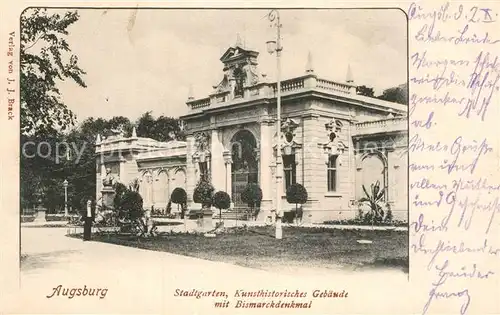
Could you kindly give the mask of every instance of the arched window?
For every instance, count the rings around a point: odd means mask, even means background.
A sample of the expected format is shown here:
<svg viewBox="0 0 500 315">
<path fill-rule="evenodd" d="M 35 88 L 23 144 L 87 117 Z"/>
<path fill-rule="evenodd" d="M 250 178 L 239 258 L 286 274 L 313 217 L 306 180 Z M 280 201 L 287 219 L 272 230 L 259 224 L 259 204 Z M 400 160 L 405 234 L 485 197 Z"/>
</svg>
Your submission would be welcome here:
<svg viewBox="0 0 500 315">
<path fill-rule="evenodd" d="M 285 181 L 285 192 L 291 185 L 296 183 L 296 167 L 295 156 L 296 155 L 293 154 L 289 155 L 283 155 L 283 166 Z"/>
<path fill-rule="evenodd" d="M 337 189 L 337 161 L 338 155 L 330 155 L 328 159 L 327 168 L 327 183 L 328 191 L 331 192 L 335 192 Z"/>
<path fill-rule="evenodd" d="M 158 174 L 157 178 L 153 182 L 153 194 L 154 198 L 153 202 L 156 208 L 157 207 L 164 208 L 166 205 L 168 201 L 169 196 L 168 195 L 168 177 L 166 171 L 160 171 Z"/>
</svg>

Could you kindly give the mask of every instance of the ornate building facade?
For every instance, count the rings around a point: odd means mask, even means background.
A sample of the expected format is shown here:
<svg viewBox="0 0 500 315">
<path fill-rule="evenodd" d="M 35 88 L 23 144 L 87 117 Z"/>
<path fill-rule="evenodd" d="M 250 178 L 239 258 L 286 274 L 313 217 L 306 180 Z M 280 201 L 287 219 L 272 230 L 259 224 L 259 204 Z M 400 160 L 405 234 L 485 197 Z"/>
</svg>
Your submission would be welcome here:
<svg viewBox="0 0 500 315">
<path fill-rule="evenodd" d="M 170 192 L 177 186 L 187 190 L 189 209 L 201 208 L 191 201 L 194 189 L 202 174 L 208 175 L 216 189 L 229 192 L 235 208 L 246 206 L 241 202 L 240 193 L 249 182 L 258 183 L 264 193 L 258 220 L 268 220 L 273 214 L 276 192 L 275 176 L 277 147 L 276 98 L 277 82 L 269 82 L 258 70 L 258 52 L 237 45 L 228 49 L 220 59 L 223 66 L 223 74 L 220 82 L 207 97 L 195 99 L 190 95 L 187 104 L 189 113 L 181 117 L 186 135 L 186 142 L 175 141 L 162 143 L 149 139 L 134 137 L 101 140 L 97 145 L 98 195 L 101 175 L 109 164 L 123 183 L 137 177 L 141 182 L 141 191 L 147 207 L 165 208 Z M 346 82 L 334 82 L 315 75 L 310 56 L 303 76 L 281 81 L 281 147 L 283 171 L 283 192 L 293 183 L 301 183 L 308 190 L 308 200 L 303 206 L 303 222 L 310 222 L 354 218 L 358 212 L 357 200 L 364 196 L 363 185 L 367 187 L 378 181 L 386 189 L 385 200 L 391 207 L 395 219 L 408 220 L 408 165 L 406 152 L 408 137 L 407 106 L 358 95 L 349 70 Z M 285 211 L 294 209 L 296 205 L 287 204 L 284 192 L 281 205 Z"/>
</svg>

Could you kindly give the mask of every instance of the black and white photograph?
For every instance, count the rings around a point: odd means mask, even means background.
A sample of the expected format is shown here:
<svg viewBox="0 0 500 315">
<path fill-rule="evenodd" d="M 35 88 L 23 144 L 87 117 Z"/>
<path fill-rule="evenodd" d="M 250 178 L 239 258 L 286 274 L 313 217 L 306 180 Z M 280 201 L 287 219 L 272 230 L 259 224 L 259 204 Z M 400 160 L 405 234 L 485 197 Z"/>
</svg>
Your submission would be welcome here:
<svg viewBox="0 0 500 315">
<path fill-rule="evenodd" d="M 313 308 L 317 297 L 348 298 L 341 283 L 333 284 L 338 277 L 359 277 L 374 285 L 369 276 L 409 281 L 408 117 L 408 23 L 406 14 L 398 8 L 330 9 L 218 9 L 88 8 L 31 8 L 24 10 L 20 18 L 20 261 L 21 285 L 42 288 L 45 300 L 83 298 L 104 301 L 111 294 L 124 296 L 123 308 L 134 303 L 126 288 L 141 288 L 136 296 L 151 299 L 143 312 L 150 312 L 164 296 L 180 303 L 199 302 L 210 308 Z M 225 280 L 242 278 L 258 281 L 280 277 L 325 279 L 326 283 L 300 297 L 300 288 L 283 288 L 261 283 L 261 291 L 241 285 L 240 289 L 254 292 L 216 292 Z M 81 279 L 79 288 L 57 280 L 63 274 Z M 194 280 L 201 278 L 213 287 L 197 287 Z M 184 287 L 177 285 L 165 293 L 165 283 L 185 283 Z M 113 286 L 118 280 L 122 291 L 117 292 Z"/>
</svg>

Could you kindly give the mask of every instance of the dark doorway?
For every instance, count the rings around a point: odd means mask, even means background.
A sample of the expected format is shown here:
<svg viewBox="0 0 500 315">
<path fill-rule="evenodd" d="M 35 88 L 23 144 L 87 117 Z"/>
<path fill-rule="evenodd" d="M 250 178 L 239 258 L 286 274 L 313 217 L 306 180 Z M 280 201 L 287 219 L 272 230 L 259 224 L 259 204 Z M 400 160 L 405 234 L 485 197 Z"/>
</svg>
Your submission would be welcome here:
<svg viewBox="0 0 500 315">
<path fill-rule="evenodd" d="M 232 167 L 232 199 L 236 207 L 242 207 L 246 206 L 241 200 L 241 193 L 245 188 L 248 183 L 258 183 L 258 162 L 256 158 L 256 150 L 257 146 L 256 139 L 250 131 L 246 130 L 239 130 L 233 137 L 231 141 L 232 159 L 233 162 Z"/>
</svg>

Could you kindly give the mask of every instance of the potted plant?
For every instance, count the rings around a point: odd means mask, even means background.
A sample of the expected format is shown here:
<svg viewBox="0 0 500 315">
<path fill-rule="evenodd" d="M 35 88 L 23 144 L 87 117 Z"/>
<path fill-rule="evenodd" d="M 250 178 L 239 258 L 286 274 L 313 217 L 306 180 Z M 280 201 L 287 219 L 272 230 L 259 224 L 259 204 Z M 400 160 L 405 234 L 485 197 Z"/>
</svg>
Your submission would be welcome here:
<svg viewBox="0 0 500 315">
<path fill-rule="evenodd" d="M 198 183 L 194 191 L 193 196 L 193 202 L 202 204 L 202 214 L 203 220 L 202 224 L 204 228 L 209 228 L 212 224 L 212 214 L 211 207 L 213 195 L 215 190 L 212 184 L 208 180 L 203 178 Z"/>
<path fill-rule="evenodd" d="M 301 222 L 302 218 L 302 205 L 299 212 L 298 205 L 299 204 L 303 204 L 307 202 L 307 200 L 308 196 L 307 191 L 304 186 L 298 183 L 294 183 L 296 184 L 293 184 L 287 189 L 286 194 L 286 199 L 288 203 L 294 204 L 296 205 L 294 217 L 297 225 L 300 219 Z"/>
<path fill-rule="evenodd" d="M 363 184 L 362 186 L 365 196 L 359 199 L 359 204 L 367 207 L 369 212 L 363 215 L 363 220 L 370 220 L 372 227 L 372 231 L 375 222 L 382 222 L 384 218 L 384 211 L 385 201 L 384 203 L 385 188 L 380 189 L 380 181 L 378 181 L 370 185 L 370 191 Z M 372 243 L 372 240 L 358 240 L 358 243 Z"/>
<path fill-rule="evenodd" d="M 229 194 L 223 191 L 219 191 L 214 194 L 213 199 L 213 205 L 217 208 L 219 209 L 219 222 L 222 223 L 222 209 L 227 209 L 230 207 L 231 201 Z"/>
<path fill-rule="evenodd" d="M 176 187 L 172 192 L 170 199 L 171 202 L 177 204 L 178 209 L 178 211 L 180 206 L 181 208 L 181 212 L 180 210 L 182 220 L 184 217 L 184 212 L 185 206 L 187 202 L 187 195 L 186 191 L 182 188 L 180 187 Z"/>
<path fill-rule="evenodd" d="M 258 214 L 260 208 L 260 204 L 262 200 L 262 196 L 263 197 L 261 188 L 255 183 L 248 183 L 244 190 L 242 191 L 241 196 L 241 200 L 246 203 L 249 207 L 251 212 L 251 214 L 254 219 L 255 220 Z"/>
</svg>

